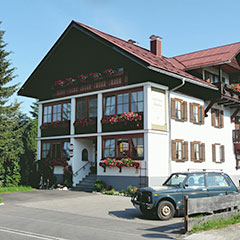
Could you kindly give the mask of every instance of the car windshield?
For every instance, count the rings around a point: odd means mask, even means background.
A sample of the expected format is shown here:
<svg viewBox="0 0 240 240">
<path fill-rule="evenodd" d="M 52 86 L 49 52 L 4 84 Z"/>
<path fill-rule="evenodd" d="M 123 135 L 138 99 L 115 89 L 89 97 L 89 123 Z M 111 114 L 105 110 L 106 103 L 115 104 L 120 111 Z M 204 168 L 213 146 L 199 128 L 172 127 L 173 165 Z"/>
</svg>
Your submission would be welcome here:
<svg viewBox="0 0 240 240">
<path fill-rule="evenodd" d="M 173 174 L 173 176 L 172 174 L 168 180 L 167 178 L 167 181 L 162 185 L 169 186 L 174 186 L 182 184 L 185 179 L 187 176 L 184 174 Z"/>
</svg>

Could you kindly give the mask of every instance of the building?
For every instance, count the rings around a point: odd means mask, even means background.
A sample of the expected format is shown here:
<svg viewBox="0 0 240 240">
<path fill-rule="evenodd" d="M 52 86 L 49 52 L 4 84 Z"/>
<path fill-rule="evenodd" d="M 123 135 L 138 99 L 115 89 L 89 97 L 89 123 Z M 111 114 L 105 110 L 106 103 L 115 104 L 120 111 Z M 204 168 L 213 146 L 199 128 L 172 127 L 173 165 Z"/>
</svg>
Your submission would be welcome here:
<svg viewBox="0 0 240 240">
<path fill-rule="evenodd" d="M 88 176 L 90 172 L 97 174 L 97 178 L 103 180 L 117 189 L 125 188 L 129 185 L 138 186 L 150 186 L 159 185 L 170 173 L 178 171 L 186 171 L 190 169 L 222 169 L 230 175 L 237 184 L 240 177 L 240 145 L 239 141 L 240 131 L 239 125 L 240 95 L 237 84 L 240 80 L 240 42 L 228 45 L 168 58 L 161 55 L 161 40 L 156 36 L 151 36 L 150 50 L 144 49 L 130 41 L 125 41 L 80 23 L 72 21 L 64 32 L 30 76 L 19 91 L 19 95 L 39 99 L 38 159 L 54 167 L 54 172 L 60 182 L 63 175 L 63 167 L 71 164 L 73 171 L 73 181 L 75 186 Z"/>
</svg>

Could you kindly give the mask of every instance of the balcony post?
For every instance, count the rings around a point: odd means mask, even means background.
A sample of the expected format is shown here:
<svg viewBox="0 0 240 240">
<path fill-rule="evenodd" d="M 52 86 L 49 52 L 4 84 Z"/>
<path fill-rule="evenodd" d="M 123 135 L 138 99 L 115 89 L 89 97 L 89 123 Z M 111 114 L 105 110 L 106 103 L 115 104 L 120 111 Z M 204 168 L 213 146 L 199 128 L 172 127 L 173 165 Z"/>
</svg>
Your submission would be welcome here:
<svg viewBox="0 0 240 240">
<path fill-rule="evenodd" d="M 99 93 L 97 96 L 97 133 L 101 133 L 102 131 L 102 126 L 101 122 L 103 113 L 103 108 L 102 110 L 103 104 L 103 98 L 102 93 Z"/>
<path fill-rule="evenodd" d="M 71 112 L 70 127 L 70 135 L 74 135 L 75 132 L 74 123 L 76 119 L 76 98 L 72 98 L 71 101 Z"/>
</svg>

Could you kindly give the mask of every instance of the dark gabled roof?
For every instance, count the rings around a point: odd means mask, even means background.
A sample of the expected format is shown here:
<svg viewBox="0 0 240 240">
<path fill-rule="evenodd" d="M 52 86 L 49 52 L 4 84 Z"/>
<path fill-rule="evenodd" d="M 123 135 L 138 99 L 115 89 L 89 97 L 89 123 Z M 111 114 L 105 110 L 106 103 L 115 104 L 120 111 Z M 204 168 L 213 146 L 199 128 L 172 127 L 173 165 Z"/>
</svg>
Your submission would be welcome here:
<svg viewBox="0 0 240 240">
<path fill-rule="evenodd" d="M 227 63 L 236 68 L 240 70 L 240 67 L 236 60 L 235 56 L 240 52 L 240 42 L 235 43 L 222 46 L 194 52 L 177 56 L 168 59 L 175 65 L 175 66 L 181 68 L 179 69 L 186 70 L 195 69 L 208 66 L 212 66 Z"/>
<path fill-rule="evenodd" d="M 201 83 L 201 84 L 215 88 L 215 86 L 211 84 L 186 72 L 172 64 L 170 60 L 167 58 L 163 56 L 159 57 L 152 53 L 148 50 L 137 45 L 135 45 L 126 41 L 106 33 L 100 31 L 96 29 L 75 21 L 72 21 L 75 23 L 93 33 L 99 37 L 103 38 L 104 39 L 125 51 L 130 54 L 131 54 L 149 64 L 150 66 L 164 70 L 168 72 L 176 74 L 181 76 Z"/>
</svg>

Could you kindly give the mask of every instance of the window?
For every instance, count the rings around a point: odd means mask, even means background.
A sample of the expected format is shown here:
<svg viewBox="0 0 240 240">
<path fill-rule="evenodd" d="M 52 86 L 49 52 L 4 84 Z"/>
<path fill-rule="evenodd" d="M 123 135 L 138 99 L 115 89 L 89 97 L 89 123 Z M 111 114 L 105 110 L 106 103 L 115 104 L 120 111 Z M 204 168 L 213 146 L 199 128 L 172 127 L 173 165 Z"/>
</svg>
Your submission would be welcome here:
<svg viewBox="0 0 240 240">
<path fill-rule="evenodd" d="M 188 159 L 188 142 L 186 141 L 181 140 L 177 139 L 178 140 L 172 140 L 172 160 L 175 161 L 187 161 Z"/>
<path fill-rule="evenodd" d="M 221 110 L 217 109 L 213 109 L 211 110 L 212 126 L 213 126 L 217 128 L 223 128 L 224 126 L 224 112 Z"/>
<path fill-rule="evenodd" d="M 120 93 L 115 95 L 108 95 L 104 97 L 104 114 L 105 116 L 117 114 L 121 114 L 131 112 L 143 112 L 143 93 L 142 89 L 141 91 L 132 90 L 132 91 Z"/>
<path fill-rule="evenodd" d="M 236 169 L 240 169 L 240 149 L 236 149 L 235 151 L 236 157 Z"/>
<path fill-rule="evenodd" d="M 43 142 L 42 145 L 42 159 L 50 158 L 55 159 L 60 158 L 69 159 L 70 157 L 70 142 L 66 141 L 60 141 L 58 142 Z"/>
<path fill-rule="evenodd" d="M 197 124 L 204 124 L 205 113 L 204 112 L 204 107 L 199 104 L 191 103 L 190 104 L 190 122 Z"/>
<path fill-rule="evenodd" d="M 50 143 L 43 143 L 42 146 L 42 158 L 44 159 L 50 156 Z"/>
<path fill-rule="evenodd" d="M 186 186 L 191 187 L 201 187 L 205 186 L 204 175 L 205 174 L 192 174 L 192 176 L 191 174 L 185 183 Z"/>
<path fill-rule="evenodd" d="M 117 114 L 128 113 L 129 111 L 129 94 L 127 93 L 123 93 L 125 94 L 118 94 L 117 97 Z"/>
<path fill-rule="evenodd" d="M 143 159 L 144 155 L 144 150 L 143 137 L 141 136 L 137 136 L 131 137 L 133 136 L 128 136 L 120 137 L 116 136 L 116 137 L 109 138 L 105 138 L 103 142 L 103 157 L 105 158 L 109 157 L 112 158 L 114 157 L 119 159 L 129 157 L 135 159 Z"/>
<path fill-rule="evenodd" d="M 77 100 L 77 119 L 88 117 L 97 117 L 97 99 L 96 97 L 93 97 L 89 98 L 82 98 Z"/>
<path fill-rule="evenodd" d="M 171 115 L 172 119 L 174 119 L 180 121 L 187 121 L 187 102 L 184 101 L 179 99 L 171 99 Z"/>
<path fill-rule="evenodd" d="M 215 174 L 207 174 L 207 177 L 206 178 L 208 187 L 225 187 L 229 186 L 228 182 L 227 181 L 223 175 Z"/>
<path fill-rule="evenodd" d="M 82 161 L 88 161 L 88 150 L 86 148 L 82 150 Z"/>
<path fill-rule="evenodd" d="M 104 154 L 104 158 L 108 158 L 115 157 L 115 139 L 105 139 L 104 144 L 104 152 L 103 150 Z"/>
<path fill-rule="evenodd" d="M 212 144 L 212 161 L 217 163 L 221 163 L 225 161 L 224 145 L 216 144 Z"/>
<path fill-rule="evenodd" d="M 103 100 L 105 100 L 104 115 L 106 116 L 110 115 L 114 115 L 115 113 L 115 96 L 108 96 Z"/>
<path fill-rule="evenodd" d="M 71 103 L 66 102 L 64 103 L 60 103 L 49 105 L 44 106 L 43 111 L 43 123 L 47 123 L 59 121 L 70 120 L 71 116 Z"/>
<path fill-rule="evenodd" d="M 132 92 L 131 95 L 131 111 L 134 112 L 143 112 L 143 91 L 138 91 L 136 92 Z"/>
<path fill-rule="evenodd" d="M 143 153 L 144 154 L 143 148 L 144 144 L 143 143 L 143 137 L 137 137 L 139 138 L 134 138 L 130 139 L 132 140 L 131 144 L 132 148 L 132 157 L 137 157 L 142 158 L 144 157 Z"/>
<path fill-rule="evenodd" d="M 191 161 L 197 162 L 201 162 L 205 161 L 205 144 L 197 141 L 193 141 L 195 142 L 191 142 Z"/>
<path fill-rule="evenodd" d="M 215 74 L 211 73 L 207 71 L 205 71 L 205 78 L 207 82 L 214 83 L 218 83 L 219 81 L 219 76 Z"/>
</svg>

